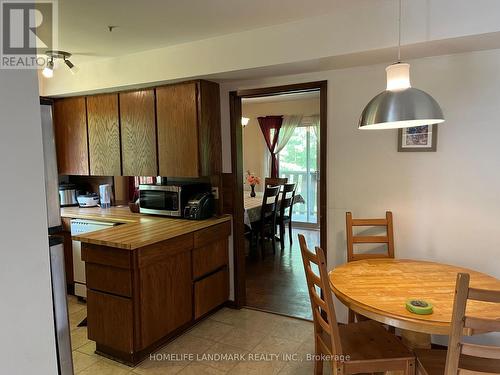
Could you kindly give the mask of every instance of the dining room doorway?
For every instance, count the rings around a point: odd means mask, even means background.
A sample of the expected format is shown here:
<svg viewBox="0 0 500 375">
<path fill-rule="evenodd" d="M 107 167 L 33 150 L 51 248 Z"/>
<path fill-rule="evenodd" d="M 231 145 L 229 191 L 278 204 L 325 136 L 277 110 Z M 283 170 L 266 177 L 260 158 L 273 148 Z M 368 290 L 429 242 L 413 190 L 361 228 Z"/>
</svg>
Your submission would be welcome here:
<svg viewBox="0 0 500 375">
<path fill-rule="evenodd" d="M 326 97 L 327 82 L 324 81 L 267 88 L 236 91 L 230 93 L 231 140 L 234 195 L 233 200 L 233 230 L 235 273 L 235 303 L 237 307 L 248 307 L 295 317 L 311 319 L 310 304 L 297 235 L 303 233 L 310 244 L 320 246 L 326 250 Z M 295 196 L 292 200 L 291 221 L 292 230 L 288 232 L 288 222 L 284 233 L 276 226 L 275 234 L 267 233 L 266 240 L 262 242 L 258 234 L 262 219 L 261 215 L 266 178 L 277 178 L 293 187 Z M 272 236 L 276 238 L 273 245 Z"/>
</svg>

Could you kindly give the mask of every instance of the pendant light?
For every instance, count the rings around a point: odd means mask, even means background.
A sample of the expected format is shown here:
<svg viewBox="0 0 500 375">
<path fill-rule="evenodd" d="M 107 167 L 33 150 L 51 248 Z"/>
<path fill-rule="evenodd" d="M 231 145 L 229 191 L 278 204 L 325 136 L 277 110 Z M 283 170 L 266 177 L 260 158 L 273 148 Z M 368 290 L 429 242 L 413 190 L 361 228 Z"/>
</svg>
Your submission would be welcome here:
<svg viewBox="0 0 500 375">
<path fill-rule="evenodd" d="M 409 73 L 410 65 L 406 63 L 401 63 L 401 0 L 399 0 L 399 14 L 398 25 L 399 29 L 398 50 L 398 62 L 386 67 L 387 81 L 387 85 L 386 90 L 377 95 L 367 104 L 362 113 L 358 125 L 358 129 L 386 129 L 403 128 L 436 124 L 444 122 L 444 117 L 441 108 L 434 98 L 425 92 L 421 90 L 411 87 Z"/>
</svg>

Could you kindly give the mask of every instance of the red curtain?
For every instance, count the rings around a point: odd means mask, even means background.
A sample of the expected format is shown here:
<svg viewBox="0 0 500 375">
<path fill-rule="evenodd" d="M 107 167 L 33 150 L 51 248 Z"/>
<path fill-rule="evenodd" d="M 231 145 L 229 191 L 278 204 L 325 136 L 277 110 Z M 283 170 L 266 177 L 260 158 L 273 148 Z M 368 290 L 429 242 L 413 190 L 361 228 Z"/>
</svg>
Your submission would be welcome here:
<svg viewBox="0 0 500 375">
<path fill-rule="evenodd" d="M 283 119 L 283 116 L 268 116 L 264 117 L 258 117 L 259 124 L 264 137 L 268 148 L 271 154 L 271 178 L 277 178 L 279 169 L 278 162 L 276 155 L 274 151 L 278 142 L 279 134 Z M 271 131 L 274 129 L 274 132 Z"/>
</svg>

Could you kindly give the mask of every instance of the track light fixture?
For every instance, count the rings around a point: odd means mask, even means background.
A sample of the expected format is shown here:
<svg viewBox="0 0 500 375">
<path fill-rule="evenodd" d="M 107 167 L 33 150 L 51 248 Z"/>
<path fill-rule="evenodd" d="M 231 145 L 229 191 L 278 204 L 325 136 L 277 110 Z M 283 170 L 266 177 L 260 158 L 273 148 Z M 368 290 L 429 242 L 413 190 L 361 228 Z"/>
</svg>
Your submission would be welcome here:
<svg viewBox="0 0 500 375">
<path fill-rule="evenodd" d="M 54 63 L 52 57 L 47 63 L 46 67 L 43 69 L 42 73 L 44 77 L 49 78 L 53 77 L 53 75 Z"/>
<path fill-rule="evenodd" d="M 46 56 L 49 58 L 46 66 L 41 73 L 47 78 L 51 78 L 53 76 L 54 64 L 54 59 L 62 59 L 65 65 L 69 68 L 71 73 L 74 74 L 77 72 L 77 68 L 69 59 L 72 55 L 71 53 L 63 51 L 57 50 L 50 50 L 45 52 Z"/>
</svg>

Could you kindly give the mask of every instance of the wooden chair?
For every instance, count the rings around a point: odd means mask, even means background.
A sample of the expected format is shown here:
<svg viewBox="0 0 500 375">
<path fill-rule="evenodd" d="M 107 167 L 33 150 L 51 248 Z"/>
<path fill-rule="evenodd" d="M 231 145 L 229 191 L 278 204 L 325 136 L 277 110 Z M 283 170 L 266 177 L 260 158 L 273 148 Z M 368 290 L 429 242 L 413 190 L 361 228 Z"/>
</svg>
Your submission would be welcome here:
<svg viewBox="0 0 500 375">
<path fill-rule="evenodd" d="M 362 259 L 381 258 L 394 258 L 394 249 L 393 226 L 392 212 L 387 210 L 385 219 L 353 219 L 351 211 L 346 213 L 347 252 L 347 261 L 349 262 Z M 354 254 L 354 244 L 387 244 L 387 253 L 377 254 Z M 361 227 L 386 227 L 386 236 L 354 236 L 353 227 Z"/>
<path fill-rule="evenodd" d="M 380 258 L 394 258 L 394 248 L 393 227 L 392 212 L 387 210 L 385 219 L 353 219 L 351 211 L 346 213 L 347 254 L 347 262 L 365 259 Z M 354 244 L 386 244 L 387 248 L 387 253 L 375 254 L 354 254 Z M 353 229 L 355 227 L 386 227 L 386 236 L 355 236 Z M 356 319 L 360 320 L 365 318 L 355 313 L 350 308 L 348 311 L 348 321 L 353 323 Z M 394 332 L 393 328 L 390 329 Z"/>
<path fill-rule="evenodd" d="M 280 239 L 281 249 L 285 249 L 284 248 L 285 225 L 288 224 L 290 247 L 293 243 L 292 236 L 292 218 L 294 199 L 295 198 L 296 184 L 291 184 L 285 184 L 283 187 L 281 200 L 279 212 L 277 219 L 278 225 L 280 229 Z M 288 209 L 288 215 L 286 214 Z"/>
<path fill-rule="evenodd" d="M 252 230 L 256 233 L 258 241 L 260 235 L 261 251 L 261 255 L 264 259 L 264 247 L 266 234 L 272 239 L 273 253 L 275 253 L 276 243 L 275 233 L 279 194 L 280 190 L 280 186 L 274 186 L 270 187 L 265 187 L 264 192 L 260 216 L 260 220 L 257 222 L 252 224 Z"/>
<path fill-rule="evenodd" d="M 281 186 L 287 183 L 288 182 L 288 178 L 274 178 L 266 177 L 265 180 L 265 187 L 272 186 Z"/>
<path fill-rule="evenodd" d="M 322 374 L 324 356 L 331 358 L 332 374 L 338 375 L 360 373 L 369 373 L 391 371 L 403 371 L 405 375 L 415 374 L 415 357 L 402 343 L 397 337 L 387 331 L 378 323 L 374 321 L 365 321 L 343 325 L 337 323 L 329 281 L 324 252 L 317 246 L 314 253 L 308 249 L 303 235 L 299 235 L 299 240 L 314 320 L 315 360 L 315 374 Z M 319 270 L 319 274 L 313 271 L 313 264 Z"/>
<path fill-rule="evenodd" d="M 500 332 L 500 316 L 497 320 L 473 317 L 466 314 L 467 301 L 471 300 L 495 303 L 500 303 L 500 290 L 488 290 L 469 287 L 470 277 L 467 273 L 458 273 L 457 278 L 452 316 L 451 331 L 449 338 L 448 350 L 424 349 L 416 349 L 417 361 L 417 374 L 424 375 L 491 374 L 500 373 L 500 347 L 496 346 L 470 344 L 462 341 L 462 334 L 466 334 L 490 332 Z"/>
</svg>

